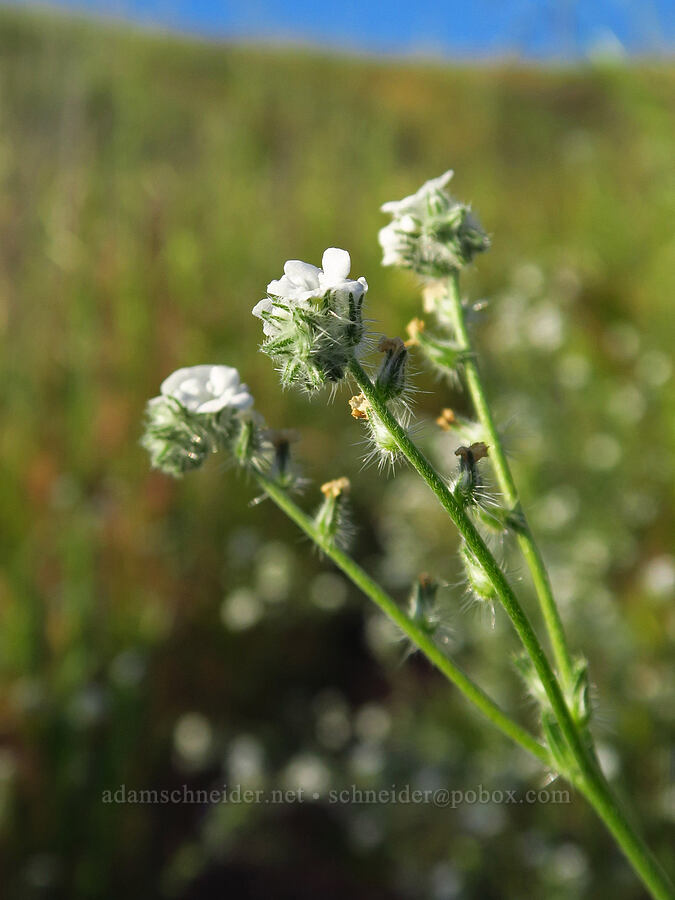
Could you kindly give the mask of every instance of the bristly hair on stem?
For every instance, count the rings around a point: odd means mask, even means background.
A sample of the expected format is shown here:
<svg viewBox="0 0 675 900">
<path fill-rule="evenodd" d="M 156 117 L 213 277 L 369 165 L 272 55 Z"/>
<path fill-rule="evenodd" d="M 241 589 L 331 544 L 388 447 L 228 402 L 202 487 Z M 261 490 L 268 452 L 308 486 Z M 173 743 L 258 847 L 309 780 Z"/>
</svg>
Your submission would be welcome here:
<svg viewBox="0 0 675 900">
<path fill-rule="evenodd" d="M 363 393 L 351 397 L 349 404 L 352 417 L 364 424 L 367 437 L 365 443 L 367 448 L 367 452 L 364 458 L 364 466 L 375 463 L 380 471 L 387 470 L 392 473 L 396 465 L 402 458 L 399 446 L 386 425 L 367 399 Z M 400 399 L 392 401 L 389 405 L 392 414 L 406 431 L 410 431 L 410 424 L 411 414 L 409 408 Z"/>
</svg>

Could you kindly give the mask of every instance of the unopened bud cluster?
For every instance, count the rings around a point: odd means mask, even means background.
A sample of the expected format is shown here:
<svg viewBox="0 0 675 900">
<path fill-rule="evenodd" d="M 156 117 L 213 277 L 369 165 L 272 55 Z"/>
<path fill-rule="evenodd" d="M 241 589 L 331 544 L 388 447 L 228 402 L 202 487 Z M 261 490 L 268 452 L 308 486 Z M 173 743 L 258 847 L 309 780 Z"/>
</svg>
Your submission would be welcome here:
<svg viewBox="0 0 675 900">
<path fill-rule="evenodd" d="M 416 193 L 401 200 L 386 203 L 381 207 L 382 211 L 391 215 L 392 221 L 379 232 L 379 241 L 383 251 L 383 266 L 394 265 L 411 269 L 423 277 L 442 278 L 460 269 L 472 260 L 475 254 L 489 248 L 489 239 L 467 205 L 454 200 L 445 189 L 453 174 L 448 171 L 439 177 L 426 182 Z"/>
<path fill-rule="evenodd" d="M 294 384 L 310 392 L 316 391 L 324 385 L 340 381 L 344 376 L 346 368 L 363 336 L 362 305 L 368 286 L 365 278 L 349 279 L 351 263 L 349 252 L 330 247 L 323 255 L 322 269 L 298 260 L 286 261 L 283 277 L 268 284 L 266 296 L 253 308 L 253 314 L 262 320 L 264 339 L 261 349 L 277 363 L 283 386 Z"/>
</svg>

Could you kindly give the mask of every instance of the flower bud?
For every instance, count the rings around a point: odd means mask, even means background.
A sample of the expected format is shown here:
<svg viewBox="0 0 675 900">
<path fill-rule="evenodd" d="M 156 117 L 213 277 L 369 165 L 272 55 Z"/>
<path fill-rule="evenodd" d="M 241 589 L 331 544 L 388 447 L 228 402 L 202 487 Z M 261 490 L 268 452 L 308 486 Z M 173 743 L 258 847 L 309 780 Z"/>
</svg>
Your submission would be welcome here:
<svg viewBox="0 0 675 900">
<path fill-rule="evenodd" d="M 460 555 L 464 568 L 469 588 L 474 597 L 479 600 L 491 603 L 497 598 L 495 589 L 487 573 L 478 559 L 470 548 L 463 542 L 460 548 Z"/>
<path fill-rule="evenodd" d="M 409 602 L 409 616 L 417 625 L 430 635 L 435 632 L 438 626 L 438 618 L 436 606 L 436 597 L 439 584 L 427 574 L 421 574 L 414 583 Z"/>
<path fill-rule="evenodd" d="M 476 504 L 481 499 L 480 492 L 482 481 L 477 465 L 480 460 L 488 456 L 488 448 L 484 442 L 480 441 L 467 446 L 461 446 L 455 451 L 455 455 L 459 457 L 459 476 L 454 485 L 454 493 L 464 505 Z"/>
<path fill-rule="evenodd" d="M 375 383 L 385 401 L 398 397 L 404 392 L 406 384 L 406 366 L 408 350 L 401 338 L 383 338 L 378 347 L 379 351 L 385 354 L 385 358 L 382 364 Z"/>
<path fill-rule="evenodd" d="M 592 708 L 587 660 L 580 658 L 573 663 L 572 681 L 566 691 L 566 699 L 577 724 L 584 726 L 589 723 L 592 712 Z"/>
<path fill-rule="evenodd" d="M 314 521 L 316 527 L 323 540 L 330 544 L 344 548 L 349 542 L 351 530 L 346 508 L 346 499 L 350 489 L 350 482 L 345 476 L 322 484 L 321 489 L 324 499 L 316 514 Z"/>
<path fill-rule="evenodd" d="M 255 465 L 261 468 L 267 465 L 263 454 L 264 446 L 261 427 L 264 423 L 261 416 L 253 414 L 245 418 L 239 416 L 231 420 L 222 434 L 221 444 L 225 443 L 238 465 L 244 467 Z M 216 425 L 220 424 L 216 420 Z"/>
<path fill-rule="evenodd" d="M 366 458 L 367 462 L 375 460 L 381 468 L 388 465 L 392 467 L 401 456 L 400 451 L 395 439 L 387 427 L 382 421 L 370 404 L 365 395 L 361 394 L 351 398 L 349 402 L 352 417 L 364 421 L 372 448 Z M 407 415 L 405 408 L 402 412 Z"/>
<path fill-rule="evenodd" d="M 268 430 L 265 434 L 266 441 L 272 447 L 274 454 L 271 469 L 271 474 L 280 485 L 288 489 L 301 489 L 304 483 L 292 461 L 291 452 L 291 445 L 299 441 L 299 435 L 297 431 L 290 429 L 280 429 L 278 430 Z"/>
<path fill-rule="evenodd" d="M 494 629 L 496 620 L 495 609 L 495 603 L 497 596 L 494 586 L 483 566 L 472 550 L 462 541 L 460 548 L 460 558 L 462 562 L 467 583 L 469 601 L 475 601 L 481 610 L 489 616 L 490 627 Z"/>
</svg>

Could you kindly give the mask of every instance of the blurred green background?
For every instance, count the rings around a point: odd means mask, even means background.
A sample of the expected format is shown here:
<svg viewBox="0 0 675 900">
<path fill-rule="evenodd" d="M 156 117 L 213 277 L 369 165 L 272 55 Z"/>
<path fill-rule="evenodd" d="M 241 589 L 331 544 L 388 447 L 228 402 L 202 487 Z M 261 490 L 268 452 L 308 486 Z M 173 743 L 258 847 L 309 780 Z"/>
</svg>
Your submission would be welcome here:
<svg viewBox="0 0 675 900">
<path fill-rule="evenodd" d="M 250 506 L 255 489 L 216 461 L 179 483 L 151 471 L 139 443 L 144 402 L 176 367 L 209 361 L 237 365 L 271 426 L 298 428 L 308 508 L 317 503 L 317 484 L 344 473 L 354 481 L 355 556 L 404 602 L 414 576 L 427 570 L 442 580 L 443 629 L 454 657 L 525 724 L 536 718 L 510 663 L 516 643 L 499 611 L 495 622 L 466 603 L 454 536 L 424 488 L 402 468 L 390 479 L 362 466 L 362 433 L 348 414 L 346 389 L 331 403 L 281 392 L 250 310 L 288 257 L 318 262 L 326 245 L 350 249 L 354 275 L 369 279 L 368 312 L 377 331 L 396 335 L 420 309 L 419 287 L 411 276 L 379 267 L 379 206 L 453 166 L 456 196 L 473 204 L 495 244 L 463 281 L 471 298 L 490 300 L 475 322 L 490 393 L 550 569 L 573 644 L 589 656 L 597 698 L 595 727 L 606 771 L 632 801 L 654 848 L 669 865 L 675 836 L 673 475 L 675 399 L 672 386 L 675 185 L 673 177 L 675 69 L 666 62 L 560 68 L 408 64 L 219 46 L 0 10 L 0 326 L 5 341 L 2 357 L 0 649 L 0 868 L 7 898 L 82 897 L 403 898 L 637 898 L 645 895 L 583 800 L 562 804 L 371 805 L 318 803 L 182 805 L 103 804 L 105 789 L 247 786 L 325 791 L 347 785 L 524 791 L 545 785 L 538 768 L 489 728 L 423 660 L 411 656 L 364 600 L 268 505 Z M 457 442 L 430 424 L 442 406 L 468 411 L 462 393 L 432 379 L 417 359 L 419 438 L 448 473 Z M 514 557 L 509 569 L 534 615 L 526 572 Z"/>
</svg>

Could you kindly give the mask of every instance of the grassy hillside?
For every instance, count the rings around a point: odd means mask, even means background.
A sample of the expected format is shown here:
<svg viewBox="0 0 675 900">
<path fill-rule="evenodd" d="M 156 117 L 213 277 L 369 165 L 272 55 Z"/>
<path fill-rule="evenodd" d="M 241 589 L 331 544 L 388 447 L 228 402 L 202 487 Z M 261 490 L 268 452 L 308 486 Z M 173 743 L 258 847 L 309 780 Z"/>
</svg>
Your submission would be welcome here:
<svg viewBox="0 0 675 900">
<path fill-rule="evenodd" d="M 383 486 L 372 469 L 360 470 L 357 425 L 348 417 L 344 394 L 331 405 L 280 392 L 250 309 L 288 257 L 318 262 L 326 245 L 350 248 L 355 274 L 369 278 L 368 313 L 384 333 L 399 333 L 420 307 L 415 280 L 379 266 L 379 205 L 453 166 L 457 196 L 472 202 L 495 244 L 465 281 L 472 296 L 492 301 L 478 328 L 490 385 L 543 539 L 573 638 L 594 658 L 607 753 L 633 797 L 657 847 L 668 847 L 667 746 L 672 737 L 673 544 L 672 461 L 675 450 L 672 380 L 675 184 L 673 180 L 675 68 L 662 64 L 561 70 L 500 66 L 411 65 L 219 46 L 2 10 L 0 14 L 0 328 L 3 334 L 0 511 L 4 563 L 0 584 L 0 726 L 7 745 L 0 759 L 0 802 L 10 896 L 113 897 L 119 892 L 193 896 L 281 896 L 460 897 L 540 897 L 640 896 L 583 804 L 449 815 L 448 810 L 377 809 L 369 814 L 304 807 L 275 810 L 102 806 L 101 790 L 112 785 L 162 786 L 237 781 L 232 755 L 244 736 L 263 750 L 265 778 L 275 785 L 292 761 L 310 755 L 336 776 L 385 784 L 425 777 L 460 786 L 494 783 L 508 771 L 508 787 L 533 783 L 525 762 L 495 737 L 421 664 L 399 665 L 399 650 L 383 651 L 364 604 L 308 552 L 274 511 L 247 506 L 252 488 L 216 465 L 179 484 L 151 472 L 138 442 L 144 404 L 166 374 L 181 365 L 222 361 L 239 367 L 271 424 L 299 428 L 308 475 L 318 483 L 346 471 L 356 482 L 357 555 L 400 593 L 423 567 L 456 584 L 456 564 L 434 509 L 404 475 Z M 460 613 L 461 587 L 446 592 L 458 658 L 526 719 L 529 714 L 503 648 L 509 630 Z M 359 747 L 358 711 L 373 704 L 391 723 L 374 770 L 349 768 Z M 315 721 L 323 704 L 342 711 L 351 724 L 345 743 L 323 743 Z M 465 403 L 460 393 L 419 394 L 420 416 Z M 230 614 L 236 589 L 261 620 L 238 632 Z M 200 758 L 179 736 L 191 727 L 209 746 Z M 422 434 L 447 467 L 452 455 L 428 427 Z M 503 764 L 495 770 L 484 760 L 497 751 Z M 435 387 L 421 371 L 418 386 Z"/>
</svg>

